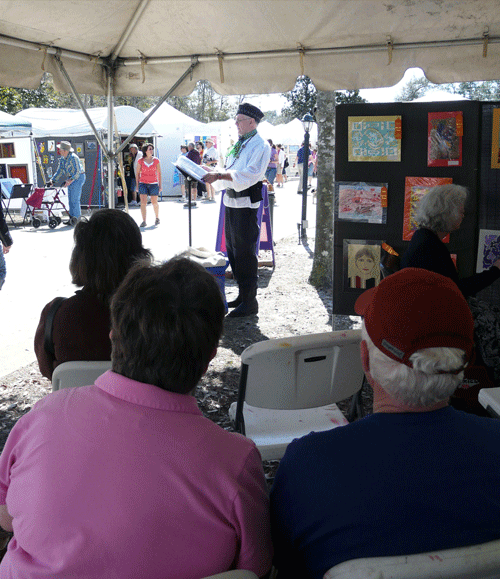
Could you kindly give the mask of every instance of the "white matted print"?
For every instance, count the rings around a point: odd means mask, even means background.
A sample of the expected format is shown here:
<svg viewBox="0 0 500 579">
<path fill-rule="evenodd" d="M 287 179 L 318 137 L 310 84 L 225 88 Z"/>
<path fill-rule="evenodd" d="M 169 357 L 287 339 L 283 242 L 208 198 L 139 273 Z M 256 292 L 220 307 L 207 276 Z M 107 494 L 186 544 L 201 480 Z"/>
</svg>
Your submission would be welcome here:
<svg viewBox="0 0 500 579">
<path fill-rule="evenodd" d="M 500 230 L 490 230 L 482 229 L 479 231 L 478 250 L 476 270 L 479 273 L 486 269 L 490 268 L 497 259 L 500 259 Z"/>
<path fill-rule="evenodd" d="M 350 240 L 344 239 L 343 253 L 344 269 L 344 290 L 362 290 L 372 288 L 376 286 L 380 283 L 380 272 L 381 250 L 382 241 L 360 240 Z"/>
</svg>

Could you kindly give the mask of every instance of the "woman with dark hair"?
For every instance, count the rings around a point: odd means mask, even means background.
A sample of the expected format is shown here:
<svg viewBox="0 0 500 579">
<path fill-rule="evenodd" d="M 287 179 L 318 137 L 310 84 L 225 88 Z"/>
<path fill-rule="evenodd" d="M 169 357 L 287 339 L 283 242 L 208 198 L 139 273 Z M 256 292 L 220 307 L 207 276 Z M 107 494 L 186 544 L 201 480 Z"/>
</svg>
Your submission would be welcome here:
<svg viewBox="0 0 500 579">
<path fill-rule="evenodd" d="M 207 193 L 207 188 L 205 184 L 198 181 L 197 184 L 197 196 L 198 198 L 202 197 L 206 197 Z M 200 163 L 201 165 L 204 155 L 205 147 L 203 142 L 201 141 L 197 141 L 196 144 L 196 149 L 199 155 L 200 159 Z"/>
<path fill-rule="evenodd" d="M 270 161 L 267 169 L 265 175 L 265 177 L 269 182 L 272 187 L 274 185 L 274 181 L 276 177 L 279 158 L 279 154 L 276 148 L 276 146 L 271 139 L 268 139 L 268 143 L 269 143 L 271 147 L 270 156 Z"/>
<path fill-rule="evenodd" d="M 35 350 L 41 373 L 50 379 L 56 366 L 66 361 L 81 360 L 93 361 L 102 360 L 110 360 L 111 351 L 109 302 L 113 294 L 134 262 L 140 259 L 152 259 L 151 252 L 143 247 L 140 229 L 130 215 L 115 209 L 102 209 L 94 213 L 88 221 L 83 219 L 77 223 L 74 233 L 75 244 L 70 261 L 70 269 L 73 284 L 82 288 L 71 297 L 61 302 L 53 317 L 51 347 L 47 350 L 45 341 L 46 321 L 56 307 L 57 298 L 44 307 L 35 336 Z"/>
<path fill-rule="evenodd" d="M 155 226 L 160 224 L 159 215 L 158 194 L 162 191 L 160 162 L 158 158 L 154 156 L 154 146 L 150 143 L 145 143 L 142 148 L 143 157 L 138 161 L 136 178 L 137 182 L 136 188 L 140 195 L 142 222 L 140 227 L 146 227 L 146 221 L 147 199 L 149 194 L 155 215 Z"/>
</svg>

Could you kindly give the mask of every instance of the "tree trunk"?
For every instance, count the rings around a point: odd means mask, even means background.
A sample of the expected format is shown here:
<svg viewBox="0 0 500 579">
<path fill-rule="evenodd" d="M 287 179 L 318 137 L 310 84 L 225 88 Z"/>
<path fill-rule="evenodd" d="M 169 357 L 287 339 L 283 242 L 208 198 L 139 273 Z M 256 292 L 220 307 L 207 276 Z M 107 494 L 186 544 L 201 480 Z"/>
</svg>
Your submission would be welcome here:
<svg viewBox="0 0 500 579">
<path fill-rule="evenodd" d="M 333 263 L 333 219 L 335 171 L 335 92 L 317 91 L 317 103 L 316 118 L 318 125 L 318 148 L 316 214 L 316 228 L 315 247 L 312 271 L 308 281 L 316 288 L 332 287 Z"/>
</svg>

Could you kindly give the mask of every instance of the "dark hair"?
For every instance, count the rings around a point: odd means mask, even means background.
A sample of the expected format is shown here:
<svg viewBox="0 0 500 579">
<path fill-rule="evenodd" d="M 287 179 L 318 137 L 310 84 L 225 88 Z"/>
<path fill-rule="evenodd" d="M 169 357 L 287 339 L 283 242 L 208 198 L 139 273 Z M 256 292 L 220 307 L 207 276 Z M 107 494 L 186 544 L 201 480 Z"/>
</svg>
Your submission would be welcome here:
<svg viewBox="0 0 500 579">
<path fill-rule="evenodd" d="M 112 370 L 133 380 L 157 386 L 168 391 L 186 394 L 193 390 L 204 373 L 217 346 L 222 333 L 225 310 L 220 290 L 214 277 L 201 266 L 186 258 L 178 257 L 163 264 L 139 263 L 132 268 L 114 295 L 111 306 L 112 336 Z"/>
<path fill-rule="evenodd" d="M 180 148 L 181 150 L 184 149 L 187 151 L 188 151 L 188 146 L 186 145 L 181 145 Z"/>
<path fill-rule="evenodd" d="M 197 141 L 196 144 L 197 147 L 200 146 L 204 149 L 205 147 L 202 141 Z"/>
<path fill-rule="evenodd" d="M 143 156 L 145 156 L 147 155 L 147 151 L 149 147 L 153 147 L 153 153 L 154 151 L 154 145 L 151 143 L 146 143 L 142 146 L 141 150 L 143 154 Z"/>
<path fill-rule="evenodd" d="M 78 286 L 88 289 L 103 301 L 108 301 L 115 290 L 121 282 L 132 265 L 137 259 L 146 258 L 152 259 L 151 252 L 143 247 L 141 233 L 137 224 L 128 214 L 116 209 L 102 209 L 93 213 L 89 220 L 83 219 L 78 222 L 74 231 L 74 239 L 75 245 L 72 253 L 69 267 L 73 283 Z"/>
</svg>

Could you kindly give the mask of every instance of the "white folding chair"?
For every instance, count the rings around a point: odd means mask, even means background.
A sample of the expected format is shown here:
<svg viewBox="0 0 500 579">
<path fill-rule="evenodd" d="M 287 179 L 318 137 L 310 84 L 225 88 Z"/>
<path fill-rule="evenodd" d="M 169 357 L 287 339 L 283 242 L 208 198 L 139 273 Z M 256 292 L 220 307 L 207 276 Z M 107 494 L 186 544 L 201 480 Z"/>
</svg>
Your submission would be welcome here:
<svg viewBox="0 0 500 579">
<path fill-rule="evenodd" d="M 478 400 L 482 406 L 486 409 L 491 416 L 495 418 L 500 418 L 500 386 L 495 388 L 483 388 L 479 391 Z"/>
<path fill-rule="evenodd" d="M 212 575 L 203 579 L 258 579 L 258 576 L 254 572 L 246 570 L 234 570 Z"/>
<path fill-rule="evenodd" d="M 54 371 L 52 377 L 52 390 L 54 391 L 65 388 L 69 388 L 89 385 L 93 384 L 98 377 L 111 368 L 111 361 L 72 361 L 65 362 L 57 366 Z"/>
<path fill-rule="evenodd" d="M 360 358 L 361 330 L 346 330 L 263 341 L 246 348 L 241 356 L 241 375 L 237 402 L 231 405 L 229 413 L 237 431 L 252 439 L 260 450 L 263 460 L 279 459 L 284 455 L 287 445 L 294 439 L 315 431 L 323 431 L 349 423 L 335 403 L 346 399 L 358 393 L 362 387 L 364 375 Z"/>
<path fill-rule="evenodd" d="M 458 548 L 404 556 L 384 557 L 358 559 L 344 562 L 335 566 L 324 575 L 324 579 L 498 579 L 500 575 L 500 539 L 488 543 Z"/>
</svg>

